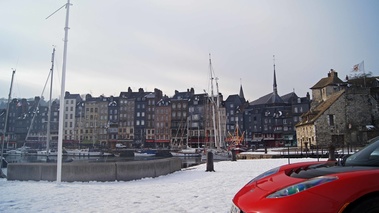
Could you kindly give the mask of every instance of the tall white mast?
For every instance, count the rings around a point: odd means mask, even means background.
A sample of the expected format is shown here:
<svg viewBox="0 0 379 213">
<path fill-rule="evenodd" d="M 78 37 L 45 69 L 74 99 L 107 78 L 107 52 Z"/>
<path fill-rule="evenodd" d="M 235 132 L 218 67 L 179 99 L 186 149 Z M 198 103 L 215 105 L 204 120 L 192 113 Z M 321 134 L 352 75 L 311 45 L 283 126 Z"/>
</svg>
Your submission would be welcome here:
<svg viewBox="0 0 379 213">
<path fill-rule="evenodd" d="M 65 3 L 66 9 L 66 15 L 65 26 L 64 31 L 65 29 L 64 45 L 63 60 L 62 73 L 61 88 L 59 114 L 59 122 L 58 137 L 58 141 L 57 172 L 57 183 L 61 183 L 62 162 L 62 155 L 63 147 L 62 149 L 63 141 L 63 128 L 64 112 L 64 108 L 65 100 L 64 102 L 65 90 L 65 84 L 66 70 L 67 52 L 68 34 L 69 26 L 68 28 L 69 20 L 69 9 L 71 5 L 69 0 L 68 0 L 66 5 Z"/>
</svg>

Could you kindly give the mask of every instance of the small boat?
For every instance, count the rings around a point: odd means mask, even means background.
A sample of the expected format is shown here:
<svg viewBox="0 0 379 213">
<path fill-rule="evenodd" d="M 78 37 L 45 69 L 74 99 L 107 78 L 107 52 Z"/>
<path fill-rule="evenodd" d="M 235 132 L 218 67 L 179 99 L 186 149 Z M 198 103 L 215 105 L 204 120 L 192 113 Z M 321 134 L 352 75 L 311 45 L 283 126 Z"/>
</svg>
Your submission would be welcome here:
<svg viewBox="0 0 379 213">
<path fill-rule="evenodd" d="M 177 157 L 197 157 L 201 156 L 201 152 L 198 151 L 198 149 L 187 147 L 187 148 L 176 151 L 171 151 L 172 156 Z"/>
<path fill-rule="evenodd" d="M 30 149 L 30 147 L 24 146 L 21 147 L 13 150 L 9 150 L 5 153 L 8 155 L 24 155 L 28 153 Z"/>
<path fill-rule="evenodd" d="M 53 156 L 57 156 L 57 152 L 56 150 L 52 150 L 50 149 L 48 153 L 46 150 L 41 150 L 37 151 L 37 155 L 40 156 L 47 156 L 45 155 Z"/>
<path fill-rule="evenodd" d="M 88 147 L 87 149 L 68 149 L 64 150 L 66 151 L 68 156 L 102 156 L 102 152 L 98 151 L 90 151 Z"/>
<path fill-rule="evenodd" d="M 171 152 L 172 156 L 177 157 L 198 157 L 202 155 L 199 153 L 184 153 L 180 151 L 175 151 L 177 152 Z"/>
<path fill-rule="evenodd" d="M 138 150 L 134 152 L 134 156 L 137 157 L 151 157 L 156 155 L 156 150 Z"/>
<path fill-rule="evenodd" d="M 115 154 L 113 153 L 108 152 L 104 152 L 102 155 L 102 156 L 107 157 L 115 156 Z"/>
</svg>

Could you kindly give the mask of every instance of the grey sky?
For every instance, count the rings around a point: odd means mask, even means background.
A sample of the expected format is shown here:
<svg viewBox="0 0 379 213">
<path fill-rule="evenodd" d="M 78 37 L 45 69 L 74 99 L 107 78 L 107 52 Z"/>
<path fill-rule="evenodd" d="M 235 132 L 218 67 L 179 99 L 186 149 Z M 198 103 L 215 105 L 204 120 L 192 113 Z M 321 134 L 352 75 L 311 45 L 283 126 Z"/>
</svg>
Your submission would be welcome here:
<svg viewBox="0 0 379 213">
<path fill-rule="evenodd" d="M 304 96 L 319 79 L 325 77 L 330 69 L 336 69 L 341 79 L 350 74 L 352 66 L 364 60 L 366 71 L 377 75 L 379 66 L 379 0 L 323 0 L 313 1 L 291 0 L 205 0 L 187 1 L 151 0 L 119 1 L 71 0 L 69 31 L 66 89 L 72 93 L 115 96 L 131 87 L 135 91 L 141 88 L 150 91 L 158 88 L 171 97 L 175 90 L 184 91 L 192 87 L 199 93 L 209 89 L 209 52 L 212 56 L 212 63 L 219 85 L 219 90 L 225 96 L 238 93 L 242 82 L 246 99 L 252 101 L 272 91 L 273 75 L 273 54 L 275 56 L 278 89 L 280 96 L 294 91 L 300 96 Z M 52 45 L 56 45 L 54 88 L 54 98 L 60 95 L 60 78 L 62 67 L 65 8 L 46 20 L 46 17 L 65 4 L 67 0 L 0 0 L 0 97 L 8 97 L 12 68 L 17 68 L 12 97 L 32 97 L 41 95 L 51 64 Z M 48 97 L 47 91 L 43 96 Z"/>
</svg>

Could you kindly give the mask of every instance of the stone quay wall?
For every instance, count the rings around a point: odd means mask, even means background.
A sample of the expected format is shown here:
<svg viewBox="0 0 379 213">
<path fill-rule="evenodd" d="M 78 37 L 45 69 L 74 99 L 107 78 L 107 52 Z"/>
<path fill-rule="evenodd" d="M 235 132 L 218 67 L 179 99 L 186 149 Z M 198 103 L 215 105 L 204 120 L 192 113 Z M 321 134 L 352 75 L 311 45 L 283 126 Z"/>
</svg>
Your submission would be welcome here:
<svg viewBox="0 0 379 213">
<path fill-rule="evenodd" d="M 157 177 L 181 170 L 182 164 L 180 158 L 167 158 L 163 159 L 142 161 L 116 162 L 78 162 L 62 163 L 62 175 L 61 180 L 65 182 L 69 182 L 110 181 L 127 181 L 151 177 Z M 13 163 L 8 164 L 7 175 L 7 180 L 31 181 L 56 181 L 57 165 L 56 163 Z"/>
</svg>

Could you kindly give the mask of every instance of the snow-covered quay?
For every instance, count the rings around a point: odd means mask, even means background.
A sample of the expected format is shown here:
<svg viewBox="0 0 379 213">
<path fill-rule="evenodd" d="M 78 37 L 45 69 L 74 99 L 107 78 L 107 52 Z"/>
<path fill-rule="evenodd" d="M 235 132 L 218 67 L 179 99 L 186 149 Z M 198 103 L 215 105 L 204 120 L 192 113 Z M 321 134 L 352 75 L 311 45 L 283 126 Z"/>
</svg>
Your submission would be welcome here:
<svg viewBox="0 0 379 213">
<path fill-rule="evenodd" d="M 271 168 L 288 163 L 288 159 L 259 159 L 255 160 L 222 161 L 214 163 L 215 172 L 206 172 L 206 163 L 167 175 L 154 178 L 147 178 L 139 180 L 126 182 L 81 182 L 65 183 L 25 181 L 9 181 L 0 178 L 0 188 L 1 192 L 0 203 L 0 212 L 134 212 L 138 213 L 157 212 L 173 213 L 178 212 L 183 213 L 188 212 L 229 212 L 232 198 L 239 189 L 254 177 Z M 300 159 L 291 159 L 290 163 L 305 161 L 314 161 L 318 159 L 304 158 Z"/>
</svg>

